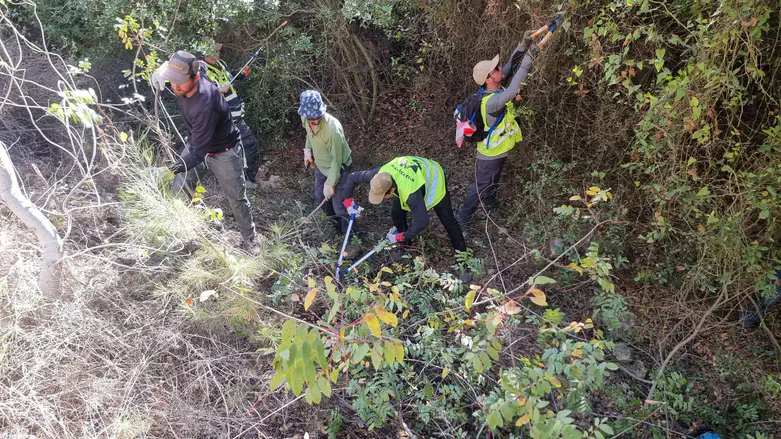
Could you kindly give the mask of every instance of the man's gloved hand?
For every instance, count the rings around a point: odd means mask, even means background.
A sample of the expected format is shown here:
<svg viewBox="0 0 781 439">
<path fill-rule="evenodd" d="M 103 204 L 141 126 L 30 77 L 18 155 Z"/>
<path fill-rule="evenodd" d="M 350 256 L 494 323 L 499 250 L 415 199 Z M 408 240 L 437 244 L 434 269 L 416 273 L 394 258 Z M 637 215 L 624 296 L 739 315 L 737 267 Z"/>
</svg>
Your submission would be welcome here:
<svg viewBox="0 0 781 439">
<path fill-rule="evenodd" d="M 225 82 L 218 84 L 218 87 L 221 93 L 226 94 L 230 92 L 230 83 L 226 82 Z"/>
<path fill-rule="evenodd" d="M 394 227 L 392 228 L 391 228 L 386 236 L 386 240 L 391 243 L 393 244 L 401 242 L 404 240 L 404 232 L 398 233 L 397 229 Z"/>
<path fill-rule="evenodd" d="M 532 44 L 529 48 L 526 53 L 527 54 L 533 59 L 537 57 L 540 53 L 542 49 L 541 48 L 538 44 Z"/>
<path fill-rule="evenodd" d="M 323 194 L 326 200 L 330 200 L 334 194 L 334 188 L 333 186 L 326 183 L 323 187 Z"/>
<path fill-rule="evenodd" d="M 311 149 L 306 148 L 305 147 L 303 151 L 304 153 L 304 164 L 305 168 L 309 165 L 313 165 L 314 163 L 313 161 Z"/>
<path fill-rule="evenodd" d="M 250 74 L 251 70 L 249 66 L 246 66 L 241 70 L 240 75 L 247 77 Z"/>
<path fill-rule="evenodd" d="M 165 89 L 166 85 L 166 80 L 162 77 L 161 73 L 162 69 L 159 69 L 153 73 L 150 79 L 150 84 L 152 88 L 161 91 Z"/>
<path fill-rule="evenodd" d="M 344 200 L 342 204 L 345 206 L 349 215 L 355 215 L 355 218 L 359 218 L 361 213 L 365 209 L 353 203 L 355 198 L 351 197 Z"/>
<path fill-rule="evenodd" d="M 183 172 L 186 170 L 186 166 L 182 161 L 178 161 L 168 165 L 168 169 L 173 173 L 174 173 L 175 175 Z"/>
<path fill-rule="evenodd" d="M 532 35 L 533 31 L 529 30 L 525 31 L 527 32 L 524 32 L 522 40 L 520 44 L 520 50 L 525 53 L 528 49 L 533 43 L 533 39 L 531 35 Z"/>
</svg>

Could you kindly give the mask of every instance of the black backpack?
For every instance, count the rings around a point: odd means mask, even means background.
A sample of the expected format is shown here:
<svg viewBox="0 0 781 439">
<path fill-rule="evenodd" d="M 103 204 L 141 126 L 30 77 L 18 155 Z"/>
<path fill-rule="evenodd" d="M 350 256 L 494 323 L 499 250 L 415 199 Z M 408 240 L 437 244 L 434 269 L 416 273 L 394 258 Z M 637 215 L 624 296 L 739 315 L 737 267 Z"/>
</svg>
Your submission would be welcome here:
<svg viewBox="0 0 781 439">
<path fill-rule="evenodd" d="M 464 140 L 471 143 L 477 143 L 487 138 L 501 122 L 507 110 L 505 110 L 498 116 L 494 125 L 490 127 L 486 130 L 484 122 L 481 113 L 481 104 L 484 96 L 483 93 L 484 88 L 481 86 L 475 94 L 469 96 L 461 105 L 457 106 L 454 115 L 458 121 L 470 121 L 476 126 L 476 131 L 470 136 L 464 136 Z"/>
</svg>

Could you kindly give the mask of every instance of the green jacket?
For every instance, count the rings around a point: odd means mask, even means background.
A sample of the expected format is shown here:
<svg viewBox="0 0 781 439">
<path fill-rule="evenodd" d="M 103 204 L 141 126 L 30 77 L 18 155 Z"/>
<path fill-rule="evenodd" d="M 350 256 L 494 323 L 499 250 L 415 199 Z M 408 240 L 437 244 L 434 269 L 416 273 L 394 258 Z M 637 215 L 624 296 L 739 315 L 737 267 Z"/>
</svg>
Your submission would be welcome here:
<svg viewBox="0 0 781 439">
<path fill-rule="evenodd" d="M 334 117 L 326 112 L 322 117 L 316 133 L 311 128 L 306 118 L 302 118 L 302 124 L 307 132 L 306 148 L 311 149 L 315 165 L 319 171 L 327 177 L 326 183 L 334 187 L 339 180 L 342 166 L 351 165 L 352 161 L 350 148 L 345 138 L 341 123 Z"/>
</svg>

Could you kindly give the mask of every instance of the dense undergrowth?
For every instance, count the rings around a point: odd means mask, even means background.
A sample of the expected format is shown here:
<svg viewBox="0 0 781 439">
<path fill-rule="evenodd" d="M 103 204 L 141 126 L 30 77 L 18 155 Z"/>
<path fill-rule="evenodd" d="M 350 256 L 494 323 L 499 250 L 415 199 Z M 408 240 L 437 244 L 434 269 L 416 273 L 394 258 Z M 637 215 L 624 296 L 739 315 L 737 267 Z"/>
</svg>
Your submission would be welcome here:
<svg viewBox="0 0 781 439">
<path fill-rule="evenodd" d="M 369 168 L 402 153 L 424 155 L 442 162 L 457 200 L 473 174 L 472 152 L 452 147 L 451 109 L 472 91 L 471 65 L 498 52 L 506 57 L 524 31 L 548 22 L 559 6 L 537 1 L 344 1 L 264 2 L 46 1 L 1 4 L 4 48 L 21 32 L 42 46 L 20 44 L 39 61 L 48 49 L 61 53 L 72 65 L 64 86 L 47 82 L 29 115 L 21 86 L 16 103 L 0 110 L 26 125 L 57 119 L 62 133 L 91 132 L 72 154 L 62 152 L 63 139 L 25 133 L 24 141 L 48 142 L 15 154 L 21 169 L 43 168 L 43 194 L 37 198 L 66 236 L 76 281 L 65 283 L 71 300 L 30 330 L 28 313 L 43 305 L 18 293 L 31 287 L 29 254 L 14 260 L 4 249 L 2 295 L 8 298 L 0 339 L 2 430 L 51 437 L 171 437 L 171 430 L 212 437 L 253 437 L 255 426 L 309 403 L 321 407 L 306 421 L 283 419 L 273 433 L 282 437 L 302 432 L 327 437 L 407 436 L 458 438 L 487 437 L 579 438 L 692 436 L 705 425 L 727 437 L 771 438 L 780 425 L 779 313 L 770 313 L 759 328 L 747 332 L 736 323 L 736 314 L 771 293 L 780 262 L 775 220 L 781 212 L 781 78 L 779 4 L 766 0 L 640 1 L 580 0 L 562 4 L 563 24 L 539 59 L 524 89 L 520 115 L 525 135 L 503 177 L 502 209 L 466 232 L 472 254 L 454 262 L 443 231 L 434 227 L 400 260 L 385 250 L 339 283 L 332 275 L 339 241 L 312 208 L 296 159 L 302 134 L 295 130 L 297 93 L 309 87 L 322 90 L 332 111 L 343 121 L 359 168 Z M 206 183 L 199 201 L 187 203 L 168 190 L 167 175 L 146 168 L 164 164 L 176 137 L 160 106 L 174 107 L 167 97 L 156 103 L 144 80 L 173 49 L 209 47 L 215 39 L 224 42 L 229 62 L 236 67 L 285 18 L 290 23 L 269 43 L 249 79 L 238 86 L 247 103 L 247 122 L 260 135 L 270 169 L 286 178 L 280 193 L 258 193 L 253 201 L 261 231 L 261 256 L 251 259 L 234 247 L 239 237 L 217 206 L 225 206 L 216 185 Z M 71 356 L 66 376 L 95 365 L 95 371 L 53 388 L 41 384 L 62 370 L 38 366 Z M 59 175 L 56 160 L 102 174 L 78 179 L 83 191 L 56 189 L 73 174 Z M 113 308 L 89 277 L 124 296 L 142 288 L 144 297 Z M 74 334 L 61 345 L 35 344 L 47 325 Z M 365 218 L 372 246 L 387 218 L 376 208 Z M 7 85 L 21 72 L 10 50 L 0 63 Z M 8 249 L 20 227 L 4 215 L 2 239 Z M 452 274 L 464 267 L 476 278 L 465 286 Z M 126 341 L 144 330 L 160 333 L 153 341 Z M 42 184 L 32 171 L 24 174 L 33 194 Z M 90 399 L 100 386 L 111 388 L 105 401 Z M 109 337 L 100 338 L 101 320 L 110 315 Z M 127 99 L 111 107 L 102 97 L 116 94 Z M 190 406 L 198 415 L 170 422 Z M 106 360 L 112 340 L 120 340 L 119 350 Z M 36 422 L 28 419 L 38 406 L 45 414 Z M 74 94 L 96 84 L 100 94 Z M 133 368 L 138 352 L 153 352 Z M 220 416 L 206 416 L 209 406 L 219 407 Z M 65 65 L 50 61 L 41 72 Z M 57 159 L 41 158 L 48 147 Z M 158 403 L 176 406 L 166 414 Z M 147 324 L 137 314 L 151 313 Z"/>
</svg>

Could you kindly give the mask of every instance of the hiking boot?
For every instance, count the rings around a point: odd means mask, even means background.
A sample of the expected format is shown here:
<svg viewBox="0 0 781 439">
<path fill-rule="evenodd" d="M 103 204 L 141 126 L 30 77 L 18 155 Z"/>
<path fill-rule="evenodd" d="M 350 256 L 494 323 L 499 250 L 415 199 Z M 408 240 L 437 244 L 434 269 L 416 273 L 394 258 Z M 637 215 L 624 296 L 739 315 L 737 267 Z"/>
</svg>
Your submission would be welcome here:
<svg viewBox="0 0 781 439">
<path fill-rule="evenodd" d="M 491 200 L 485 200 L 484 202 L 485 210 L 489 212 L 494 211 L 500 210 L 501 206 L 499 202 L 497 200 L 493 199 Z"/>
<path fill-rule="evenodd" d="M 471 221 L 471 216 L 464 215 L 460 210 L 456 213 L 455 217 L 457 221 L 461 227 L 465 227 L 468 226 Z"/>
<path fill-rule="evenodd" d="M 245 251 L 251 256 L 254 257 L 258 256 L 260 253 L 260 247 L 256 239 L 250 240 L 244 240 L 241 247 Z"/>
<path fill-rule="evenodd" d="M 348 244 L 345 248 L 345 256 L 349 259 L 354 259 L 360 256 L 362 249 L 360 246 L 356 245 Z"/>
<path fill-rule="evenodd" d="M 392 263 L 401 261 L 401 260 L 406 253 L 406 252 L 397 246 L 396 247 L 390 250 L 390 258 Z"/>
<path fill-rule="evenodd" d="M 467 284 L 467 283 L 472 281 L 474 279 L 473 278 L 469 270 L 461 269 L 463 270 L 459 270 L 459 278 L 462 283 Z"/>
</svg>

